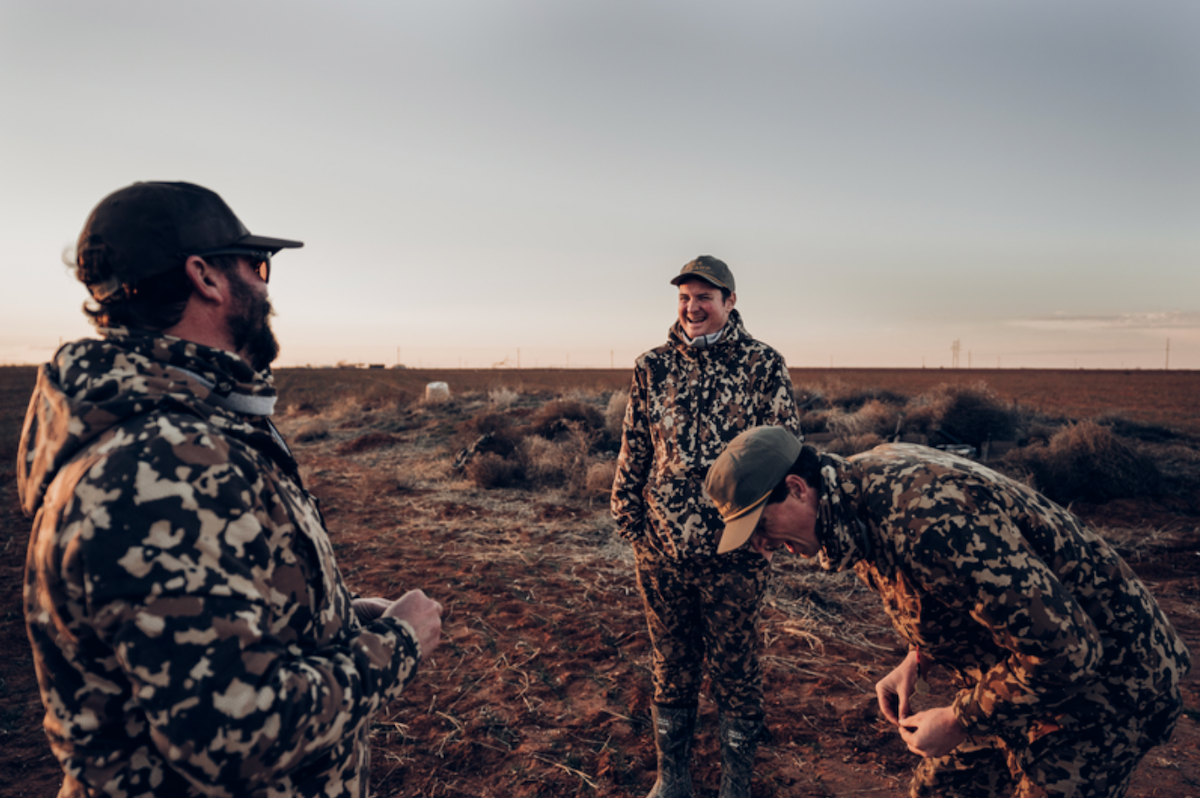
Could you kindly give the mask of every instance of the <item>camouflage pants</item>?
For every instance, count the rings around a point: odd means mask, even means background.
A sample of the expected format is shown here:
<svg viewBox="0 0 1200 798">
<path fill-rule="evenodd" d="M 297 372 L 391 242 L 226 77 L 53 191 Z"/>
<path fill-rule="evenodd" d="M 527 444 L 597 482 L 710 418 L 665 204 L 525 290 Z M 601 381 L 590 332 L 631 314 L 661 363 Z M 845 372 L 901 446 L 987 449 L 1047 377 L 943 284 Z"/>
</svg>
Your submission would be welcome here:
<svg viewBox="0 0 1200 798">
<path fill-rule="evenodd" d="M 694 705 L 699 698 L 703 660 L 707 657 L 714 700 L 722 712 L 732 716 L 761 721 L 763 714 L 763 698 L 758 649 L 759 645 L 758 626 L 759 609 L 769 578 L 769 565 L 761 555 L 748 549 L 718 556 L 675 561 L 637 546 L 637 580 L 644 602 L 652 647 L 654 701 L 661 705 Z"/>
<path fill-rule="evenodd" d="M 1125 795 L 1136 766 L 1151 747 L 1166 741 L 1182 713 L 1182 700 L 1177 692 L 1163 698 L 1136 717 L 1126 717 L 1091 726 L 1076 733 L 1057 732 L 1049 734 L 1019 748 L 1011 747 L 997 738 L 988 738 L 979 745 L 965 744 L 946 757 L 923 760 L 916 770 L 910 786 L 910 796 L 917 798 L 936 796 L 959 796 L 963 798 L 992 798 L 997 795 L 1018 798 L 1120 798 Z"/>
</svg>

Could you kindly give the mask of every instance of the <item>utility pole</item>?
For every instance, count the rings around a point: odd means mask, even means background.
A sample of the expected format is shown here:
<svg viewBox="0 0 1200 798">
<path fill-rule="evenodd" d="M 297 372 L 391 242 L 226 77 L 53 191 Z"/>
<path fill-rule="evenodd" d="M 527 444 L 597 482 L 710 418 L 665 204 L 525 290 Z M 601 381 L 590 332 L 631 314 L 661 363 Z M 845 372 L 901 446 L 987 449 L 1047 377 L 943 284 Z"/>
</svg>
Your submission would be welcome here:
<svg viewBox="0 0 1200 798">
<path fill-rule="evenodd" d="M 956 369 L 959 367 L 960 347 L 960 339 L 955 339 L 952 344 L 951 351 L 952 349 L 952 368 Z"/>
<path fill-rule="evenodd" d="M 1164 370 L 1169 370 L 1169 361 L 1170 345 L 1170 341 L 1169 336 L 1166 340 L 1166 356 Z"/>
</svg>

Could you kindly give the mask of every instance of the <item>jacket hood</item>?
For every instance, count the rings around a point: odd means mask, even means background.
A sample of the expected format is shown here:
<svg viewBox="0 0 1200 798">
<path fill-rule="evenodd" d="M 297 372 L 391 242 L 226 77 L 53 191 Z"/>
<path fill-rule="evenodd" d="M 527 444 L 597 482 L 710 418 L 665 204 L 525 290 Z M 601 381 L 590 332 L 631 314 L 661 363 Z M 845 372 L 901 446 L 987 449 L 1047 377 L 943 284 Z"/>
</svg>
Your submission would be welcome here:
<svg viewBox="0 0 1200 798">
<path fill-rule="evenodd" d="M 740 314 L 735 308 L 731 310 L 725 326 L 722 328 L 723 334 L 720 340 L 710 348 L 718 349 L 730 343 L 751 339 L 750 335 L 744 326 Z M 676 320 L 668 330 L 668 344 L 687 352 L 693 352 L 698 351 L 688 343 L 689 339 L 683 330 L 680 322 Z"/>
<path fill-rule="evenodd" d="M 17 468 L 18 487 L 23 511 L 32 517 L 41 505 L 47 489 L 61 468 L 81 451 L 106 432 L 136 416 L 163 408 L 204 417 L 218 427 L 232 429 L 249 426 L 243 415 L 271 415 L 276 396 L 270 371 L 256 372 L 237 355 L 173 337 L 122 328 L 101 329 L 103 340 L 87 339 L 63 345 L 50 363 L 41 366 L 20 437 Z"/>
<path fill-rule="evenodd" d="M 833 453 L 821 452 L 820 457 L 820 496 L 817 509 L 816 535 L 821 545 L 818 555 L 818 563 L 824 570 L 841 571 L 871 554 L 872 546 L 863 524 L 857 517 L 856 506 L 860 490 L 851 461 Z"/>
</svg>

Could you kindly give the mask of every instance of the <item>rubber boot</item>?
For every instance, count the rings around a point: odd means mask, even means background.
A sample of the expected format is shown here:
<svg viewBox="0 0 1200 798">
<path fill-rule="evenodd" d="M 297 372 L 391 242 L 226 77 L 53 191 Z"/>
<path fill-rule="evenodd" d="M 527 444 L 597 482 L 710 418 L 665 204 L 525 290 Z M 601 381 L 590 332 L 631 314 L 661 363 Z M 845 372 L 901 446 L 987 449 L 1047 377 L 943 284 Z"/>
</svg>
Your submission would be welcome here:
<svg viewBox="0 0 1200 798">
<path fill-rule="evenodd" d="M 690 770 L 690 757 L 699 706 L 687 707 L 663 707 L 652 705 L 652 715 L 657 749 L 658 779 L 646 798 L 693 798 L 693 786 Z"/>
<path fill-rule="evenodd" d="M 754 759 L 756 750 L 764 729 L 761 720 L 732 717 L 722 714 L 720 718 L 719 729 L 722 768 L 719 798 L 749 798 Z"/>
</svg>

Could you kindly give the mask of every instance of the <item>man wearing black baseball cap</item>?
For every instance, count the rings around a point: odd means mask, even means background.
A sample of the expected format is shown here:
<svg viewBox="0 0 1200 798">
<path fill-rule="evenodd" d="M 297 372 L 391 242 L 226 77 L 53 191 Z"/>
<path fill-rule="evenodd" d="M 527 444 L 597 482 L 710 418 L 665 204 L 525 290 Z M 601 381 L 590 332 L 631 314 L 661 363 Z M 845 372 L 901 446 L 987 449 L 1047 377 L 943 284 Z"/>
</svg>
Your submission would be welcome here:
<svg viewBox="0 0 1200 798">
<path fill-rule="evenodd" d="M 697 720 L 702 668 L 706 659 L 719 718 L 722 770 L 719 798 L 748 798 L 756 748 L 764 733 L 764 707 L 758 653 L 757 617 L 770 574 L 765 562 L 751 551 L 730 557 L 716 557 L 722 518 L 703 490 L 704 473 L 726 444 L 743 429 L 763 424 L 781 424 L 799 432 L 792 385 L 784 359 L 776 350 L 750 336 L 734 306 L 737 300 L 734 276 L 724 261 L 705 254 L 687 263 L 669 282 L 678 288 L 677 320 L 668 333 L 667 343 L 641 355 L 635 365 L 611 503 L 619 534 L 632 544 L 653 650 L 654 724 L 659 776 L 649 798 L 690 798 L 694 791 L 688 764 Z"/>
<path fill-rule="evenodd" d="M 270 420 L 276 397 L 269 366 L 277 353 L 267 289 L 272 255 L 301 242 L 252 235 L 216 193 L 190 183 L 135 183 L 104 198 L 92 212 L 77 243 L 76 274 L 92 296 L 84 309 L 101 336 L 67 344 L 40 371 L 18 449 L 18 483 L 23 510 L 34 519 L 26 573 L 26 621 L 46 714 L 45 729 L 65 775 L 59 795 L 239 796 L 244 795 L 359 796 L 367 794 L 368 736 L 375 713 L 407 685 L 439 639 L 441 606 L 416 589 L 397 599 L 352 599 L 338 569 L 319 510 L 301 483 L 297 462 Z"/>
<path fill-rule="evenodd" d="M 1120 798 L 1144 753 L 1169 737 L 1184 708 L 1179 683 L 1190 667 L 1190 654 L 1148 590 L 1111 547 L 1076 516 L 1030 488 L 971 460 L 913 444 L 886 444 L 848 458 L 816 451 L 779 426 L 762 426 L 735 437 L 708 472 L 706 488 L 725 520 L 720 552 L 757 552 L 769 560 L 779 548 L 817 559 L 829 572 L 851 568 L 880 596 L 896 630 L 910 644 L 908 657 L 876 686 L 878 705 L 912 752 L 923 757 L 910 784 L 910 796 L 1043 796 L 1063 798 Z M 914 695 L 924 685 L 923 670 L 931 664 L 950 668 L 959 689 L 950 705 L 916 709 Z"/>
</svg>

